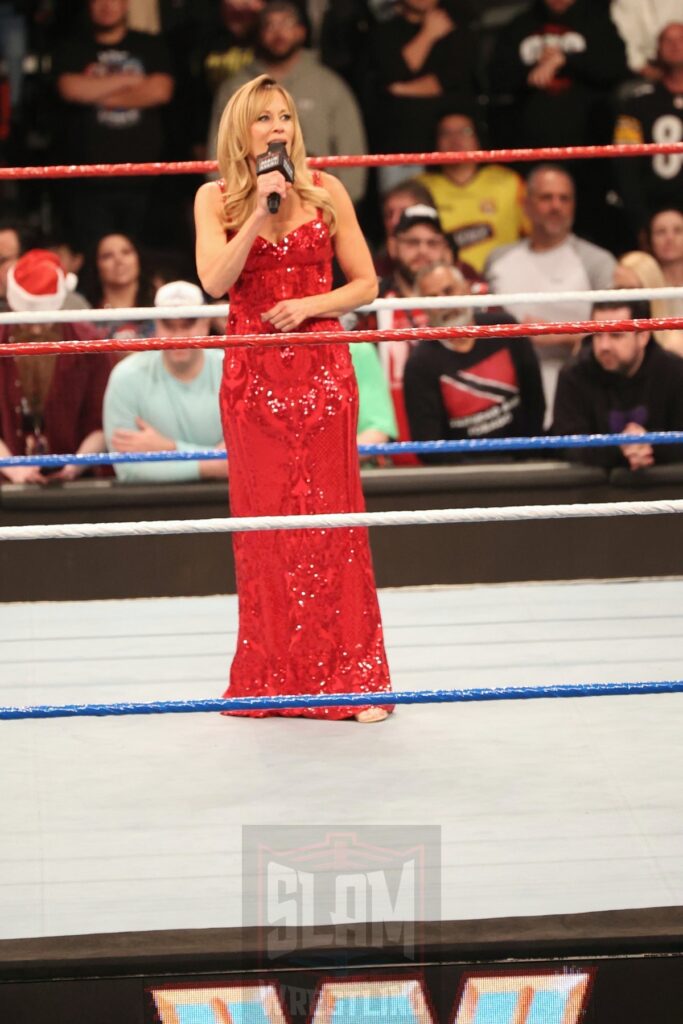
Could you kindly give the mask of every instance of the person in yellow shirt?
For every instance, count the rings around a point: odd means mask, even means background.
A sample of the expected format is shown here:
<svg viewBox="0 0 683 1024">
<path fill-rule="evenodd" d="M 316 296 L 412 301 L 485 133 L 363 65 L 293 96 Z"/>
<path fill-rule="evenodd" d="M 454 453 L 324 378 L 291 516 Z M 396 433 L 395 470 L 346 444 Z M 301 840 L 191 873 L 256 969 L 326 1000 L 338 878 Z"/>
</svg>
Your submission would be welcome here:
<svg viewBox="0 0 683 1024">
<path fill-rule="evenodd" d="M 504 166 L 466 162 L 439 166 L 427 171 L 416 179 L 428 188 L 445 232 L 451 236 L 461 258 L 481 272 L 491 251 L 503 244 L 516 242 L 528 232 L 528 223 L 523 208 L 524 182 L 516 172 Z M 477 150 L 481 148 L 476 113 L 465 103 L 444 111 L 437 124 L 435 149 L 440 152 Z"/>
</svg>

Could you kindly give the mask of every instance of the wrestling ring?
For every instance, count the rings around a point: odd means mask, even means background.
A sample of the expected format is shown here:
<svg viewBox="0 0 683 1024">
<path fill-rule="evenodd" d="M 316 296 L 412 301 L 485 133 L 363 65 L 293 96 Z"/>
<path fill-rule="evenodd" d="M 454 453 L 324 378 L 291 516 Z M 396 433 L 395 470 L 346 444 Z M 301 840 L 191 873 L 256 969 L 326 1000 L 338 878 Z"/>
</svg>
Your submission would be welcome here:
<svg viewBox="0 0 683 1024">
<path fill-rule="evenodd" d="M 290 839 L 300 828 L 324 838 L 365 836 L 366 844 L 405 826 L 424 836 L 425 864 L 421 921 L 429 926 L 511 919 L 582 920 L 624 911 L 630 939 L 645 926 L 629 912 L 661 910 L 667 935 L 683 936 L 683 902 L 683 766 L 679 752 L 683 721 L 683 578 L 387 588 L 379 593 L 394 694 L 373 696 L 373 704 L 397 704 L 397 714 L 369 731 L 352 723 L 283 718 L 234 719 L 215 712 L 233 708 L 367 703 L 367 694 L 229 701 L 215 699 L 223 689 L 238 628 L 235 595 L 93 601 L 11 602 L 0 605 L 0 717 L 4 823 L 0 840 L 0 1000 L 27 965 L 59 960 L 87 964 L 108 958 L 127 935 L 138 958 L 152 932 L 185 937 L 174 948 L 188 975 L 190 935 L 213 936 L 257 924 L 245 900 L 259 884 L 257 862 L 244 859 L 244 844 L 264 826 Z M 462 524 L 646 518 L 652 529 L 683 514 L 682 499 L 414 510 L 316 516 L 0 526 L 0 546 L 78 540 L 86 574 L 90 540 L 272 529 L 411 526 L 419 546 L 421 527 L 439 526 L 446 546 Z M 629 443 L 633 436 L 616 434 L 374 446 L 362 453 L 547 450 Z M 488 1016 L 465 1008 L 466 983 L 447 1011 L 417 998 L 392 1019 L 490 1024 L 574 1022 L 588 1001 L 588 982 L 558 1016 Z M 207 338 L 5 344 L 2 356 L 55 352 L 124 351 L 263 343 L 263 338 Z M 359 341 L 464 336 L 591 332 L 597 325 L 590 322 L 349 332 L 333 339 Z M 285 1019 L 263 995 L 263 1015 L 240 1016 L 231 1002 L 192 1014 L 189 995 L 167 1004 L 158 996 L 155 1019 L 182 1024 Z M 40 465 L 226 457 L 206 452 L 120 455 L 18 457 L 1 463 Z M 468 154 L 482 160 L 570 158 L 598 155 L 645 155 L 653 146 Z M 174 173 L 211 169 L 195 164 L 44 169 L 44 177 L 114 173 Z M 0 323 L 112 319 L 113 310 L 40 314 L 0 314 Z M 445 300 L 381 300 L 380 308 L 491 305 L 490 296 Z M 344 1015 L 318 993 L 311 1021 L 391 1019 L 393 1013 Z M 682 328 L 683 317 L 663 320 L 599 322 L 602 330 Z M 329 926 L 326 908 L 312 902 L 296 927 Z M 657 432 L 638 439 L 655 444 L 682 443 L 683 433 Z M 213 305 L 168 310 L 174 318 L 226 311 Z M 496 934 L 495 949 L 517 949 L 513 927 Z M 163 316 L 163 310 L 118 310 L 125 320 Z M 393 156 L 337 159 L 365 164 L 402 161 Z M 0 170 L 0 177 L 40 177 L 29 168 Z M 619 298 L 652 298 L 652 290 L 619 291 Z M 435 154 L 407 155 L 404 162 L 436 163 Z M 287 342 L 316 343 L 310 335 L 287 335 Z M 680 297 L 681 289 L 658 289 L 656 297 Z M 584 299 L 614 297 L 611 293 L 576 293 Z M 683 143 L 653 148 L 683 154 Z M 214 952 L 203 973 L 219 972 Z M 60 941 L 73 944 L 73 953 L 57 952 Z M 495 297 L 511 304 L 529 296 Z"/>
</svg>

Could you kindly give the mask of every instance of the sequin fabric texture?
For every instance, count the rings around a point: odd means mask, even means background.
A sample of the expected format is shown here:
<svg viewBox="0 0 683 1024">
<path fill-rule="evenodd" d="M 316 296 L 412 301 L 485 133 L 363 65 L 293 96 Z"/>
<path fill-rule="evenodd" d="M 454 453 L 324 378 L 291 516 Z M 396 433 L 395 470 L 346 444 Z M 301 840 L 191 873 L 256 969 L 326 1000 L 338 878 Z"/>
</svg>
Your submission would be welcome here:
<svg viewBox="0 0 683 1024">
<path fill-rule="evenodd" d="M 389 691 L 389 677 L 367 533 L 364 529 L 331 529 L 233 534 L 239 605 L 238 642 L 225 697 Z M 231 513 L 238 516 L 352 512 L 364 510 L 356 445 L 358 394 L 349 351 L 345 344 L 236 348 L 226 350 L 221 395 L 221 410 L 229 462 Z M 332 249 L 327 225 L 318 217 L 293 231 L 277 244 L 257 237 L 238 281 L 231 290 L 227 333 L 270 333 L 272 329 L 261 320 L 261 314 L 283 299 L 330 291 Z M 246 713 L 258 717 L 269 714 L 339 719 L 351 717 L 363 709 L 344 707 Z M 298 331 L 340 330 L 337 319 L 306 320 Z"/>
</svg>

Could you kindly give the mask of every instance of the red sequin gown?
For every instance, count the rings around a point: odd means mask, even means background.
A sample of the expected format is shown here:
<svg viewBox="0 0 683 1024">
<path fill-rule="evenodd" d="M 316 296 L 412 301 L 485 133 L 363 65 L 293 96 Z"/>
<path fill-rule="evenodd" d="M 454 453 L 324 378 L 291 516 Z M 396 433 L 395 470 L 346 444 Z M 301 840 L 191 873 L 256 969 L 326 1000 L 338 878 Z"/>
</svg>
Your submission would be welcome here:
<svg viewBox="0 0 683 1024">
<path fill-rule="evenodd" d="M 237 648 L 225 697 L 388 691 L 390 684 L 367 531 L 353 528 L 233 534 L 239 609 Z M 347 344 L 322 345 L 236 348 L 226 350 L 220 400 L 229 465 L 231 513 L 237 517 L 363 511 L 364 503 L 360 482 L 356 437 L 359 394 Z M 260 315 L 280 300 L 330 291 L 332 247 L 327 226 L 319 216 L 291 232 L 277 245 L 257 236 L 238 281 L 231 290 L 227 333 L 273 333 Z M 360 707 L 289 709 L 278 712 L 246 712 L 251 715 L 275 714 L 340 719 L 358 714 Z M 340 330 L 338 319 L 305 320 L 300 331 Z"/>
</svg>

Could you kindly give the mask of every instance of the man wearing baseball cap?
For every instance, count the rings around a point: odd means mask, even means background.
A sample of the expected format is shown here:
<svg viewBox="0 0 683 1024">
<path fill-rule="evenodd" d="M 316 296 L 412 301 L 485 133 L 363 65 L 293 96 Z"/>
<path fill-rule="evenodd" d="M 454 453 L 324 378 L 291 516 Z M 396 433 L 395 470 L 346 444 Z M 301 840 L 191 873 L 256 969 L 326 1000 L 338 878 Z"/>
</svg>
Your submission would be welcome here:
<svg viewBox="0 0 683 1024">
<path fill-rule="evenodd" d="M 104 430 L 109 450 L 120 452 L 147 452 L 167 450 L 190 451 L 223 447 L 218 397 L 222 370 L 222 351 L 189 348 L 135 353 L 117 364 L 111 375 L 104 399 Z M 182 307 L 204 306 L 204 297 L 198 285 L 185 281 L 174 281 L 159 287 L 155 297 L 155 307 L 177 307 L 177 316 L 156 319 L 156 335 L 167 338 L 202 337 L 210 334 L 208 317 L 189 316 Z M 227 477 L 226 461 L 203 460 L 195 461 L 120 464 L 115 466 L 116 477 L 123 482 L 174 482 Z"/>
<path fill-rule="evenodd" d="M 392 261 L 393 269 L 391 275 L 380 282 L 379 291 L 380 298 L 411 297 L 418 294 L 415 282 L 419 269 L 438 261 L 454 262 L 453 252 L 442 229 L 438 212 L 433 206 L 420 203 L 406 208 L 401 214 L 387 243 L 387 252 Z M 401 441 L 411 441 L 410 431 L 403 393 L 403 372 L 412 344 L 409 340 L 383 343 L 378 350 L 390 389 Z M 394 311 L 380 311 L 377 315 L 376 326 L 381 329 L 427 327 L 429 318 L 424 310 L 401 309 Z M 417 456 L 401 455 L 394 458 L 397 464 L 419 465 Z M 469 278 L 471 269 L 463 265 L 463 271 Z"/>
<path fill-rule="evenodd" d="M 109 354 L 41 355 L 16 358 L 0 357 L 0 456 L 85 453 L 103 452 L 102 399 L 113 361 Z M 66 273 L 58 257 L 49 250 L 33 249 L 21 256 L 8 270 L 6 288 L 7 304 L 16 313 L 44 313 L 45 321 L 38 324 L 19 323 L 0 327 L 0 343 L 32 343 L 46 341 L 83 340 L 99 336 L 92 324 L 56 324 L 49 321 L 49 313 L 62 309 L 76 282 L 74 276 Z M 16 466 L 0 469 L 0 478 L 22 484 L 72 480 L 84 471 L 81 467 L 70 465 L 50 474 L 38 467 Z"/>
</svg>

